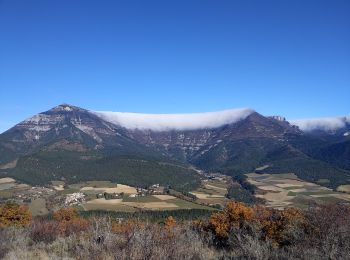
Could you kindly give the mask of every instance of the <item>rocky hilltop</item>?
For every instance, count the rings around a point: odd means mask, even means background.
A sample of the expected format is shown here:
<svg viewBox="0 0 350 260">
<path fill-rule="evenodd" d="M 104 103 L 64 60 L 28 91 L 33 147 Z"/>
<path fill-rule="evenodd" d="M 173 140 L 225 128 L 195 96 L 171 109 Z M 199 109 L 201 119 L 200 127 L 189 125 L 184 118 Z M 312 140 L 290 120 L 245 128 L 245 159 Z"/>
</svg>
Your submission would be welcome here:
<svg viewBox="0 0 350 260">
<path fill-rule="evenodd" d="M 186 176 L 187 180 L 180 185 L 191 185 L 197 181 L 191 171 L 192 166 L 208 171 L 217 171 L 234 176 L 254 170 L 264 164 L 264 171 L 269 173 L 294 172 L 301 178 L 316 182 L 320 179 L 327 179 L 329 187 L 348 181 L 350 167 L 348 125 L 330 132 L 313 129 L 308 131 L 288 122 L 284 117 L 278 116 L 266 117 L 250 109 L 240 109 L 209 113 L 184 115 L 146 115 L 129 113 L 97 112 L 66 104 L 58 106 L 27 119 L 0 135 L 0 173 L 10 175 L 28 182 L 42 182 L 63 178 L 71 180 L 77 179 L 110 178 L 123 178 L 136 183 L 141 182 L 149 177 L 164 179 L 164 183 L 179 176 Z"/>
</svg>

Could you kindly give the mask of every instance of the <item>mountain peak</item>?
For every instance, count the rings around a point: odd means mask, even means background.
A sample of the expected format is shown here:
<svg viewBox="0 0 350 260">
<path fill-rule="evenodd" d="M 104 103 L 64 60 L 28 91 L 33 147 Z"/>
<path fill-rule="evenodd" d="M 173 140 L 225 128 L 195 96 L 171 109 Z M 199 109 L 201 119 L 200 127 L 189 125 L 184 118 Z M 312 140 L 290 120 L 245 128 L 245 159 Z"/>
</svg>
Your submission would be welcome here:
<svg viewBox="0 0 350 260">
<path fill-rule="evenodd" d="M 278 115 L 273 115 L 275 116 L 271 116 L 268 118 L 274 119 L 278 121 L 284 122 L 285 120 L 286 122 L 286 118 L 282 116 Z"/>
<path fill-rule="evenodd" d="M 65 103 L 63 103 L 49 110 L 48 112 L 63 112 L 61 111 L 65 112 L 80 111 L 84 111 L 86 110 L 81 108 Z"/>
</svg>

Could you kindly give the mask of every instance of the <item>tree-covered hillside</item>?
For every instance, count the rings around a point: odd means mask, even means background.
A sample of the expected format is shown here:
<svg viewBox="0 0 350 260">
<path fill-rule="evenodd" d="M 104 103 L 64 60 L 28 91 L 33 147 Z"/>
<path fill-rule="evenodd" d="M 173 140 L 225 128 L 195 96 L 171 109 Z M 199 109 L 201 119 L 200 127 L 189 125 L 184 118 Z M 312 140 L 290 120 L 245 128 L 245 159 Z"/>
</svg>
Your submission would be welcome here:
<svg viewBox="0 0 350 260">
<path fill-rule="evenodd" d="M 59 180 L 63 179 L 69 183 L 90 180 L 107 180 L 135 186 L 146 186 L 157 183 L 165 186 L 169 185 L 177 189 L 184 190 L 188 190 L 195 189 L 199 184 L 199 178 L 196 173 L 185 165 L 172 163 L 165 161 L 159 161 L 133 156 L 102 156 L 99 154 L 86 152 L 84 153 L 78 153 L 74 151 L 44 151 L 30 155 L 20 158 L 17 163 L 17 167 L 8 171 L 8 175 L 12 176 L 21 181 L 32 184 L 46 184 L 53 180 Z"/>
</svg>

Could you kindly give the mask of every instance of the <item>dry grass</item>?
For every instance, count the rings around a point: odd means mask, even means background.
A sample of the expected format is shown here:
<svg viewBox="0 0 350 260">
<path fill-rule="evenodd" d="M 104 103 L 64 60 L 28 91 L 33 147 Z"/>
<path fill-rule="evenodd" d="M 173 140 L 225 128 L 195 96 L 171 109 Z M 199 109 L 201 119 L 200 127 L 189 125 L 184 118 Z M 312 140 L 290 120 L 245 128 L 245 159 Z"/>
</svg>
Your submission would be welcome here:
<svg viewBox="0 0 350 260">
<path fill-rule="evenodd" d="M 58 237 L 53 241 L 49 243 L 33 243 L 29 236 L 28 231 L 23 229 L 15 231 L 9 229 L 2 232 L 2 236 L 7 242 L 1 246 L 0 244 L 1 259 L 11 260 L 24 259 L 32 260 L 51 259 L 83 259 L 98 260 L 121 259 L 142 260 L 147 259 L 151 260 L 166 259 L 180 260 L 185 259 L 217 259 L 219 255 L 214 248 L 210 248 L 197 232 L 193 231 L 189 226 L 176 226 L 170 231 L 161 227 L 160 225 L 148 224 L 136 229 L 125 230 L 127 232 L 114 232 L 110 229 L 112 224 L 110 219 L 94 219 L 91 230 L 87 232 L 74 234 L 66 237 Z M 99 236 L 104 238 L 101 243 L 97 243 L 96 240 Z"/>
<path fill-rule="evenodd" d="M 248 211 L 243 211 L 239 209 L 227 211 L 226 218 L 212 218 L 219 213 L 214 214 L 209 221 L 204 220 L 195 223 L 174 221 L 171 226 L 167 224 L 167 219 L 160 219 L 158 223 L 143 222 L 135 219 L 116 220 L 111 217 L 90 217 L 88 227 L 81 229 L 73 229 L 66 233 L 56 232 L 61 226 L 59 222 L 53 220 L 38 218 L 31 225 L 24 228 L 16 228 L 10 227 L 0 228 L 0 259 L 12 260 L 23 259 L 89 259 L 93 260 L 108 259 L 148 260 L 169 259 L 175 260 L 190 259 L 195 260 L 232 259 L 350 259 L 350 208 L 343 205 L 330 205 L 313 208 L 300 212 L 293 210 L 287 214 L 272 210 L 268 212 L 259 208 L 261 212 L 270 213 L 272 217 L 257 214 L 258 218 L 251 219 Z M 220 230 L 223 222 L 228 224 L 227 236 L 222 236 Z M 240 216 L 239 220 L 232 219 L 227 216 Z M 237 220 L 242 224 L 236 226 Z M 264 226 L 256 225 L 256 221 Z"/>
</svg>

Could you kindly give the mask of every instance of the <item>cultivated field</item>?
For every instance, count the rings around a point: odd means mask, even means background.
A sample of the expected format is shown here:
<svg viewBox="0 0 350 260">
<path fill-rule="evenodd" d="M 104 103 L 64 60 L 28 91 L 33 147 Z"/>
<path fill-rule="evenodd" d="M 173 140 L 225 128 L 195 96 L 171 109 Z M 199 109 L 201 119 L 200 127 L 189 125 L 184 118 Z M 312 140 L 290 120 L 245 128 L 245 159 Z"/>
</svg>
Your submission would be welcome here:
<svg viewBox="0 0 350 260">
<path fill-rule="evenodd" d="M 90 191 L 98 192 L 117 193 L 123 193 L 121 192 L 128 194 L 135 194 L 137 193 L 136 188 L 126 185 L 121 184 L 117 184 L 113 187 L 107 187 L 99 186 L 95 187 L 87 186 L 80 189 L 81 192 L 85 192 Z"/>
<path fill-rule="evenodd" d="M 0 178 L 0 191 L 4 190 L 8 190 L 16 186 L 16 183 L 14 179 L 10 178 Z"/>
<path fill-rule="evenodd" d="M 338 187 L 337 190 L 337 191 L 341 192 L 350 193 L 350 185 L 342 185 Z"/>
<path fill-rule="evenodd" d="M 135 197 L 137 193 L 136 188 L 131 186 L 109 182 L 110 181 L 92 181 L 68 185 L 65 189 L 60 191 L 61 194 L 67 194 L 75 192 L 83 192 L 86 196 L 86 202 L 81 205 L 84 210 L 101 210 L 125 212 L 132 212 L 140 210 L 162 210 L 185 209 L 207 209 L 212 210 L 212 208 L 185 200 L 169 195 L 149 195 L 138 197 L 140 196 Z M 124 193 L 122 198 L 111 199 L 97 198 L 97 195 L 105 192 L 110 194 L 117 193 L 117 194 Z M 222 200 L 222 194 L 225 189 L 221 187 L 216 187 L 208 187 L 215 192 L 216 188 L 220 192 L 216 191 L 217 195 L 213 195 L 213 199 L 216 196 Z M 58 184 L 62 188 L 62 183 L 54 183 L 57 188 Z"/>
<path fill-rule="evenodd" d="M 170 195 L 164 194 L 137 196 L 137 191 L 135 187 L 107 181 L 91 181 L 72 184 L 67 184 L 63 181 L 53 181 L 46 187 L 34 187 L 24 184 L 17 183 L 13 178 L 0 178 L 0 201 L 4 202 L 8 200 L 13 200 L 21 204 L 27 204 L 31 213 L 35 216 L 48 214 L 51 210 L 58 209 L 65 206 L 65 200 L 68 195 L 74 193 L 84 193 L 86 202 L 73 204 L 70 206 L 77 206 L 82 210 L 100 210 L 124 212 L 133 212 L 143 210 L 152 210 L 156 211 L 180 209 L 204 209 L 213 210 L 213 208 Z M 204 195 L 211 199 L 220 198 L 221 200 L 225 189 L 221 187 L 209 184 L 208 191 L 211 191 L 212 195 L 208 194 Z M 118 197 L 106 200 L 103 196 L 104 192 L 111 195 L 116 194 Z"/>
<path fill-rule="evenodd" d="M 111 199 L 107 200 L 103 198 L 93 199 L 88 201 L 82 205 L 85 210 L 103 210 L 114 211 L 133 212 L 139 210 L 154 210 L 193 209 L 207 209 L 211 210 L 212 208 L 201 205 L 180 199 L 172 196 L 166 195 L 151 195 L 143 197 L 132 197 L 126 196 L 121 199 Z"/>
<path fill-rule="evenodd" d="M 218 180 L 203 180 L 202 183 L 201 187 L 190 193 L 194 195 L 198 198 L 198 202 L 216 205 L 214 204 L 219 204 L 223 206 L 229 201 L 226 197 L 227 191 L 229 185 L 227 184 L 225 180 L 220 181 Z"/>
<path fill-rule="evenodd" d="M 64 189 L 64 184 L 66 184 L 62 181 L 53 181 L 51 182 L 53 186 L 52 186 L 55 190 L 59 191 L 63 191 Z"/>
<path fill-rule="evenodd" d="M 329 202 L 350 202 L 350 194 L 340 193 L 314 183 L 312 183 L 300 180 L 295 174 L 263 174 L 249 173 L 251 174 L 246 174 L 249 182 L 257 187 L 257 192 L 256 197 L 264 199 L 266 202 L 267 206 L 280 209 L 292 206 L 301 207 L 305 207 L 312 202 L 322 203 Z"/>
<path fill-rule="evenodd" d="M 54 194 L 55 194 L 55 190 L 43 187 L 32 187 L 26 184 L 15 182 L 17 181 L 12 178 L 5 177 L 7 178 L 0 178 L 0 201 L 4 202 L 8 200 L 14 201 L 21 204 L 28 204 L 29 210 L 33 216 L 41 215 L 45 215 L 49 213 L 46 204 L 47 200 L 46 199 Z"/>
</svg>

